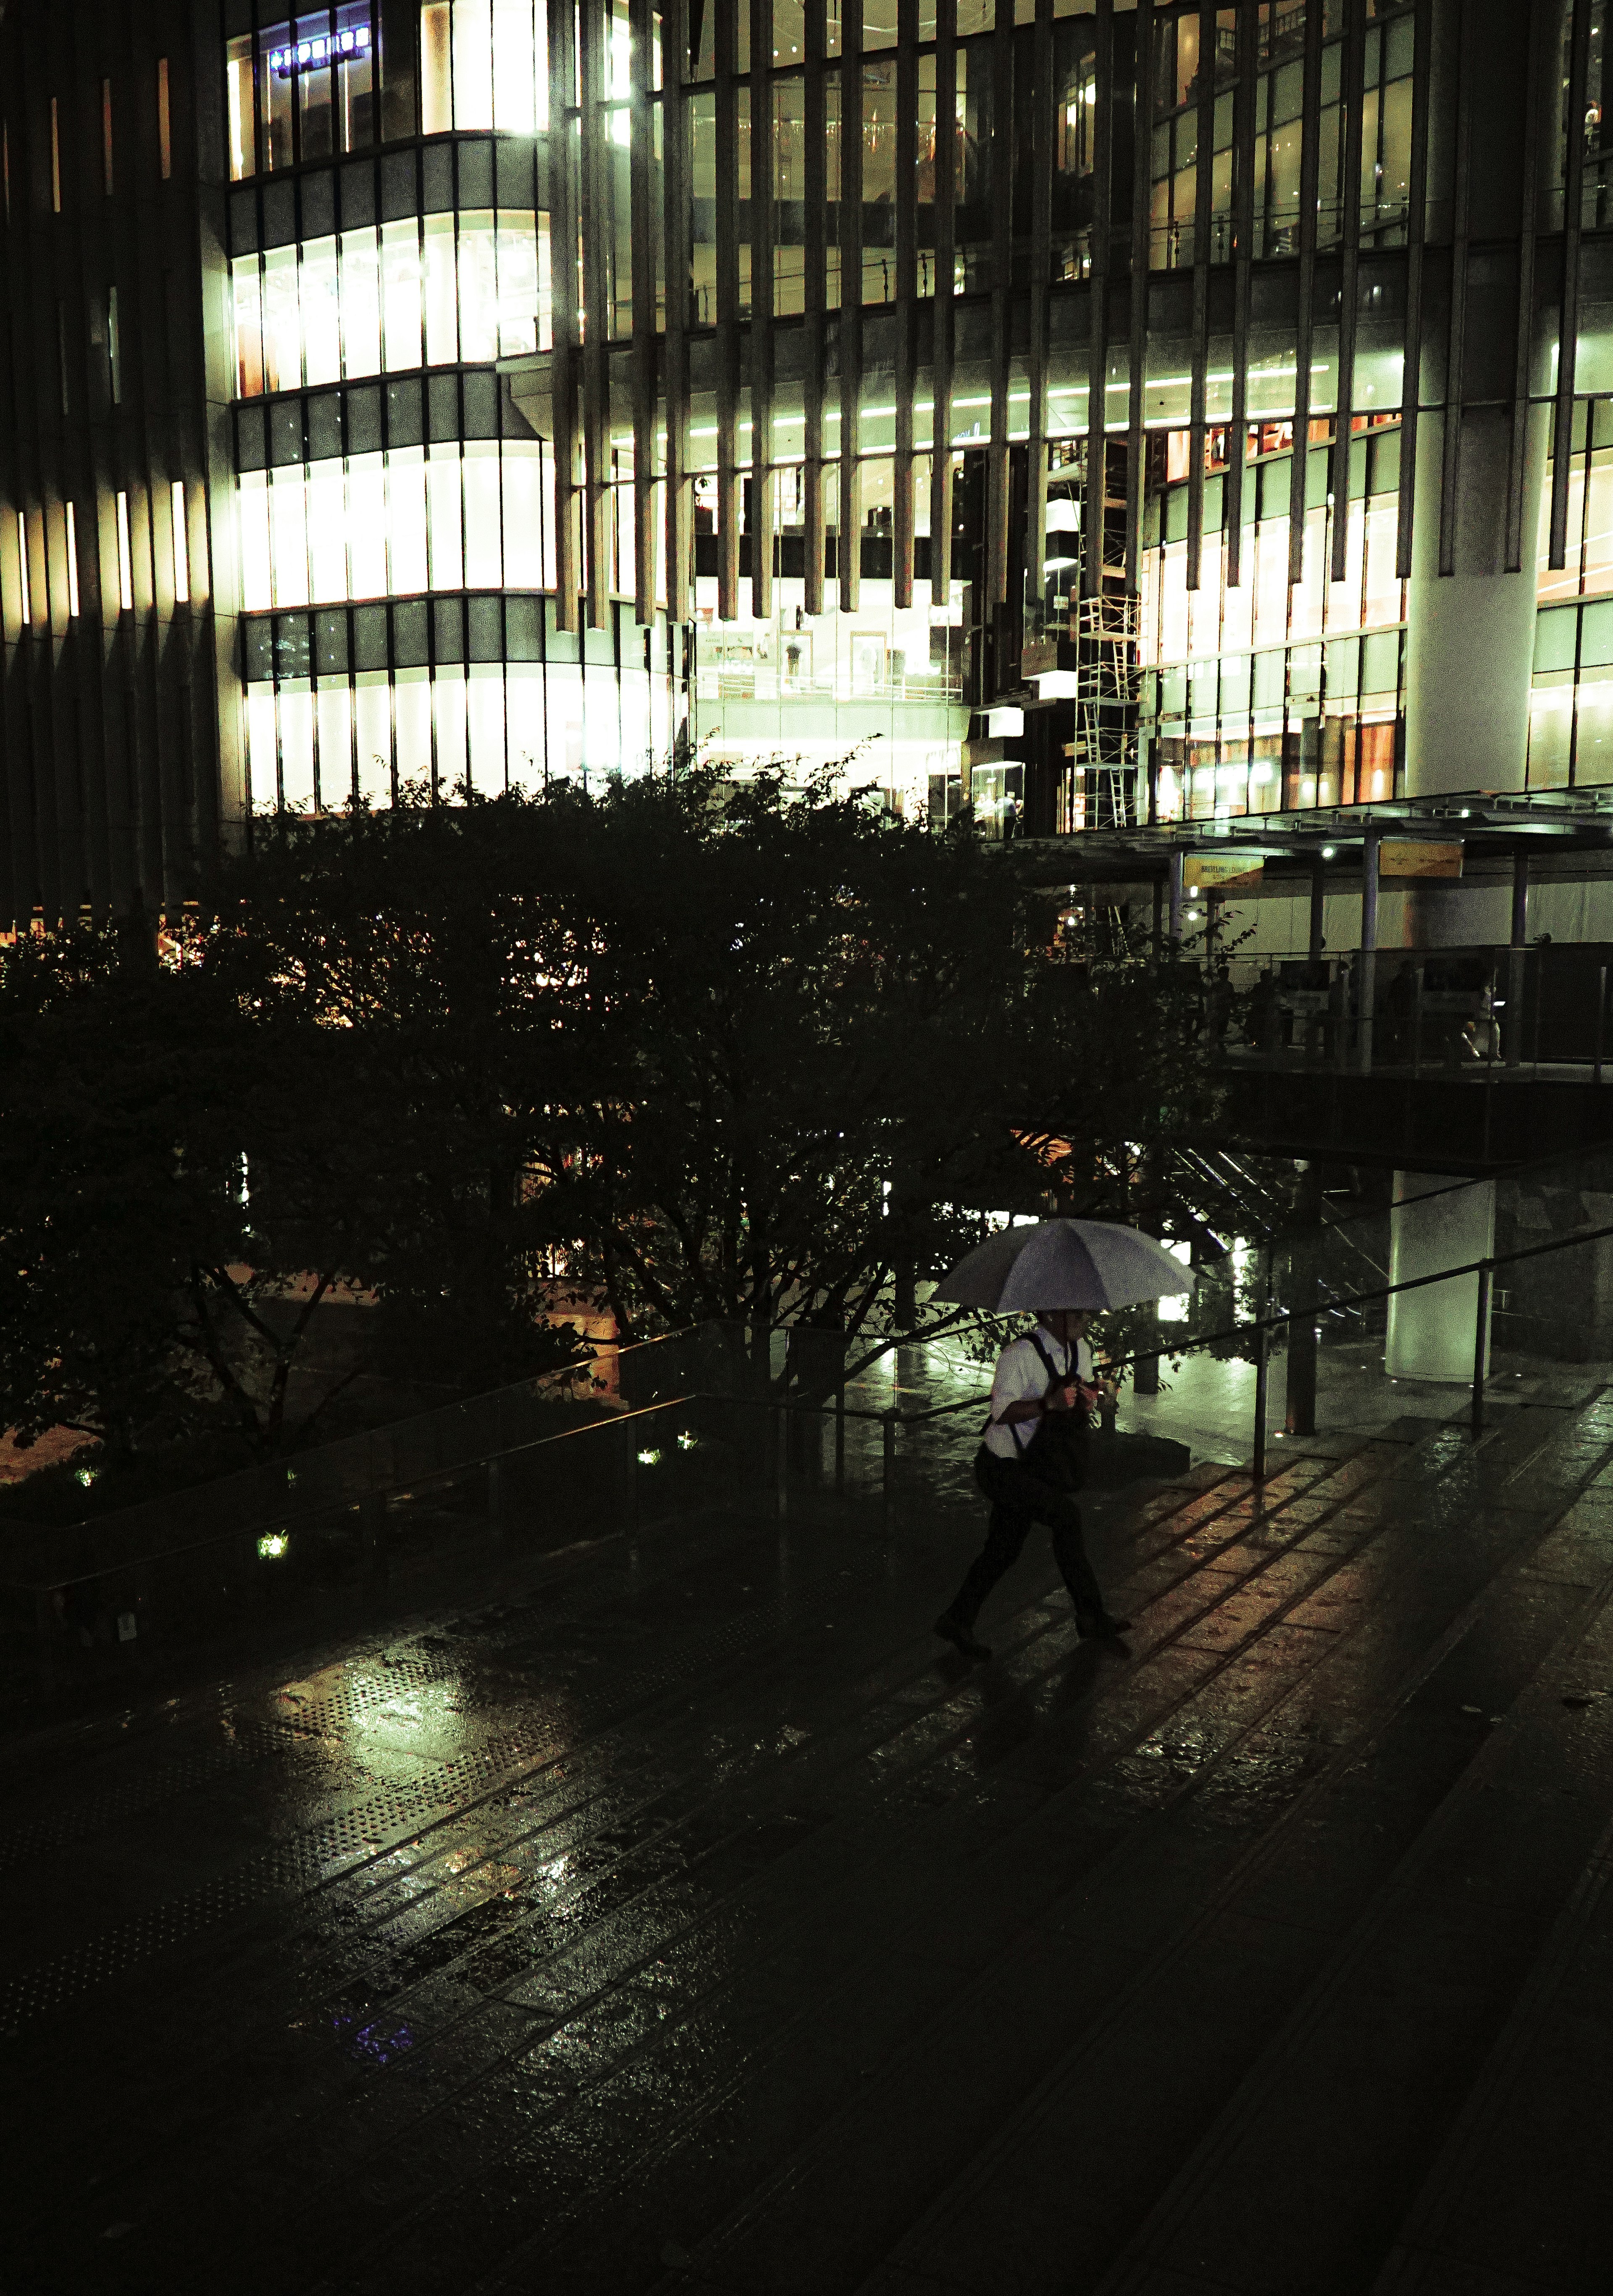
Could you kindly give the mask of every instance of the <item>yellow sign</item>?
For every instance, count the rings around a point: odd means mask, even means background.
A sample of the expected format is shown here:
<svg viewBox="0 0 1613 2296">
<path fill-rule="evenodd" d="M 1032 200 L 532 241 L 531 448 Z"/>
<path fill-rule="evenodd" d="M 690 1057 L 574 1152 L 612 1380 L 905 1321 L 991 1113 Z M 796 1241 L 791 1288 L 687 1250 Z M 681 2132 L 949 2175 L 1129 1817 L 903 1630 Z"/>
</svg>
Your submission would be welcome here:
<svg viewBox="0 0 1613 2296">
<path fill-rule="evenodd" d="M 1245 854 L 1211 856 L 1189 854 L 1184 857 L 1184 887 L 1190 892 L 1215 890 L 1220 892 L 1230 887 L 1247 887 L 1261 882 L 1262 862 Z"/>
<path fill-rule="evenodd" d="M 1398 840 L 1386 840 L 1379 846 L 1379 873 L 1383 877 L 1458 879 L 1461 878 L 1463 849 L 1461 844 L 1419 842 Z"/>
</svg>

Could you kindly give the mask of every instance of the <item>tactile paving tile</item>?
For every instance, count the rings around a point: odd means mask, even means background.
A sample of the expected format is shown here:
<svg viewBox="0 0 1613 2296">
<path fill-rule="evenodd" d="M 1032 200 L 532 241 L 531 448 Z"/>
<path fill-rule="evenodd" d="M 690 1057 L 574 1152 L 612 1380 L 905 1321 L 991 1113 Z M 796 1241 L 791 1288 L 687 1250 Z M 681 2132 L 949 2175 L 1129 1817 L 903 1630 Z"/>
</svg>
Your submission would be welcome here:
<svg viewBox="0 0 1613 2296">
<path fill-rule="evenodd" d="M 90 1839 L 184 1793 L 214 1783 L 235 1770 L 291 1751 L 300 1740 L 340 1734 L 358 1715 L 407 1688 L 437 1681 L 459 1670 L 455 1655 L 409 1652 L 374 1661 L 375 1671 L 359 1671 L 337 1692 L 307 1704 L 287 1704 L 269 1720 L 239 1720 L 226 1706 L 218 1718 L 228 1721 L 231 1735 L 225 1742 L 154 1760 L 142 1773 L 113 1789 L 95 1791 L 75 1802 L 30 1815 L 0 1834 L 0 1876 L 34 1858 Z M 271 1705 L 285 1696 L 280 1692 L 270 1694 Z"/>
<path fill-rule="evenodd" d="M 234 1771 L 288 1752 L 295 1742 L 282 1723 L 237 1725 L 233 1740 L 163 1761 L 114 1789 L 100 1791 L 77 1803 L 36 1813 L 0 1834 L 0 1875 L 29 1860 L 70 1846 L 148 1812 L 180 1794 L 212 1784 Z"/>
<path fill-rule="evenodd" d="M 283 1845 L 245 1859 L 233 1873 L 131 1919 L 0 1985 L 0 2034 L 12 2038 L 23 2024 L 45 2015 L 203 1930 L 245 1911 L 278 1890 L 305 1887 L 329 1869 L 375 1855 L 398 1831 L 412 1828 L 427 1813 L 452 1809 L 470 1792 L 519 1767 L 525 1758 L 524 1742 L 514 1737 L 493 1740 L 474 1753 L 440 1763 L 418 1785 L 391 1788 Z"/>
</svg>

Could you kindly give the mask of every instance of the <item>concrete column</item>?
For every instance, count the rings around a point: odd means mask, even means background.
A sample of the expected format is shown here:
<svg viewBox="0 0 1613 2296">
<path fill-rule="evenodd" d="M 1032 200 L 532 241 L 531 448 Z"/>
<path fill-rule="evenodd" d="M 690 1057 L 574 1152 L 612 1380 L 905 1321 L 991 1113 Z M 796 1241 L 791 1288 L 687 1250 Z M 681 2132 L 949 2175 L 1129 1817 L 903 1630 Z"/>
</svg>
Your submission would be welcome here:
<svg viewBox="0 0 1613 2296">
<path fill-rule="evenodd" d="M 1524 999 L 1529 880 L 1529 857 L 1527 846 L 1520 842 L 1514 851 L 1510 952 L 1508 962 L 1506 1024 L 1504 1030 L 1505 1058 L 1509 1065 L 1517 1066 L 1524 1059 Z"/>
<path fill-rule="evenodd" d="M 1552 21 L 1538 27 L 1543 53 L 1558 55 L 1564 0 L 1433 0 L 1430 102 L 1429 239 L 1443 250 L 1463 222 L 1472 250 L 1463 373 L 1446 377 L 1443 326 L 1427 328 L 1422 376 L 1407 375 L 1428 409 L 1455 398 L 1450 413 L 1425 412 L 1419 423 L 1407 660 L 1406 791 L 1413 796 L 1468 790 L 1518 791 L 1524 783 L 1536 600 L 1535 561 L 1542 489 L 1548 465 L 1549 409 L 1537 405 L 1529 418 L 1524 462 L 1520 570 L 1507 571 L 1510 453 L 1516 363 L 1516 293 L 1489 288 L 1490 242 L 1517 248 L 1527 176 L 1528 117 L 1524 70 L 1527 41 L 1543 11 Z M 1441 574 L 1443 472 L 1449 422 L 1459 423 L 1451 573 Z M 1456 215 L 1458 120 L 1465 115 L 1470 159 L 1465 220 Z M 1550 111 L 1557 72 L 1543 71 L 1538 126 L 1551 144 Z M 1531 389 L 1549 389 L 1550 375 L 1538 345 L 1532 360 Z"/>
<path fill-rule="evenodd" d="M 1168 931 L 1172 954 L 1180 952 L 1182 936 L 1183 890 L 1185 872 L 1183 850 L 1177 847 L 1170 854 L 1168 896 L 1169 917 Z"/>
<path fill-rule="evenodd" d="M 1319 854 L 1312 857 L 1311 872 L 1308 951 L 1313 962 L 1320 959 L 1324 950 L 1325 886 L 1324 865 Z"/>
<path fill-rule="evenodd" d="M 1402 1283 L 1485 1259 L 1494 1250 L 1494 1182 L 1463 1183 L 1456 1177 L 1396 1172 L 1391 1216 L 1390 1283 Z M 1390 1377 L 1468 1385 L 1474 1377 L 1479 1278 L 1471 1275 L 1390 1297 L 1385 1366 Z M 1490 1336 L 1485 1332 L 1485 1371 Z"/>
<path fill-rule="evenodd" d="M 1361 944 L 1357 972 L 1358 1034 L 1357 1042 L 1358 1065 L 1363 1073 L 1370 1072 L 1372 1066 L 1379 880 L 1379 838 L 1378 831 L 1370 828 L 1363 840 Z"/>
</svg>

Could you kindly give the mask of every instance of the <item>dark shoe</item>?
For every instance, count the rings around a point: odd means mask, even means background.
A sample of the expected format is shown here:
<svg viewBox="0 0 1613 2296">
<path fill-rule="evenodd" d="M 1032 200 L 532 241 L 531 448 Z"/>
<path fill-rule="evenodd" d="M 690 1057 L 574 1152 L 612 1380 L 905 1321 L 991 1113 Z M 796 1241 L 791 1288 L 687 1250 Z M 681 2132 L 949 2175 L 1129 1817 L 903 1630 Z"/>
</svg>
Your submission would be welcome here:
<svg viewBox="0 0 1613 2296">
<path fill-rule="evenodd" d="M 950 1612 L 942 1612 L 934 1622 L 934 1633 L 953 1644 L 963 1655 L 978 1661 L 990 1660 L 991 1649 L 979 1641 L 969 1628 Z"/>
<path fill-rule="evenodd" d="M 1114 1618 L 1106 1612 L 1077 1614 L 1076 1623 L 1078 1636 L 1082 1639 L 1116 1640 L 1130 1628 L 1132 1623 L 1129 1620 Z"/>
</svg>

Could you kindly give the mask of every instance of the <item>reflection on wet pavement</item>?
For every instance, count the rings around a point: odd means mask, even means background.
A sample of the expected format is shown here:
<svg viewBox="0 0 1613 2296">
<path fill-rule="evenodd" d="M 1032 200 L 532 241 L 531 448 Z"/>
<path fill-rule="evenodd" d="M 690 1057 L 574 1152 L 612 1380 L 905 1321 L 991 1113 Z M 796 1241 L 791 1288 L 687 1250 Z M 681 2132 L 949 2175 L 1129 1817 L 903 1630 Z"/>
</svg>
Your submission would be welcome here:
<svg viewBox="0 0 1613 2296">
<path fill-rule="evenodd" d="M 12 2206 L 0 2290 L 723 2291 L 1362 2290 L 1411 2242 L 1460 2287 L 1469 2217 L 1449 2197 L 1536 2176 L 1544 2146 L 1583 2165 L 1574 2240 L 1543 2256 L 1486 2218 L 1487 2270 L 1538 2289 L 1591 2288 L 1606 2111 L 1568 2123 L 1546 2075 L 1606 2001 L 1613 1758 L 1613 1405 L 1577 1372 L 1551 1405 L 1519 1405 L 1481 1446 L 1415 1416 L 1296 1447 L 1262 1491 L 1218 1464 L 1093 1504 L 1093 1554 L 1136 1630 L 1117 1649 L 1080 1643 L 1044 1545 L 1033 1542 L 988 1615 L 994 1663 L 973 1669 L 925 1631 L 983 1528 L 966 1474 L 977 1429 L 967 1413 L 909 1446 L 895 1517 L 819 1492 L 524 1563 L 506 1558 L 457 1599 L 341 1646 L 15 1737 L 0 1751 L 10 1950 L 1 1976 Z M 892 1376 L 934 1398 L 955 1374 L 916 1357 Z"/>
</svg>

